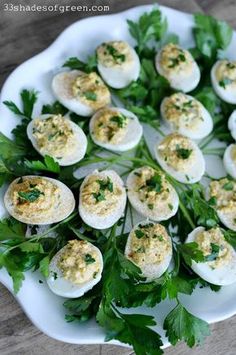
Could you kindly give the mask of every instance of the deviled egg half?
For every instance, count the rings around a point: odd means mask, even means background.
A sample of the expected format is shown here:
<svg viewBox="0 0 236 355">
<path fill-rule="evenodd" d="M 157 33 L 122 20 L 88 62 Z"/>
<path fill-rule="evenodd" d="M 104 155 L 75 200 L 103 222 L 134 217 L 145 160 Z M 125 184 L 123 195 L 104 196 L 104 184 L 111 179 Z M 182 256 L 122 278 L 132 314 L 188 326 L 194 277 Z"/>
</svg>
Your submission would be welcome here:
<svg viewBox="0 0 236 355">
<path fill-rule="evenodd" d="M 202 153 L 197 144 L 190 139 L 178 133 L 172 133 L 164 138 L 157 146 L 155 150 L 155 155 L 158 162 L 163 169 L 170 175 L 178 181 L 183 183 L 192 184 L 199 181 L 202 177 L 205 171 L 205 161 Z"/>
<path fill-rule="evenodd" d="M 143 221 L 136 225 L 131 231 L 128 237 L 125 249 L 125 256 L 136 265 L 141 269 L 143 276 L 147 278 L 146 282 L 148 282 L 160 277 L 167 269 L 170 263 L 172 256 L 172 244 L 171 239 L 166 230 L 165 227 L 160 224 L 154 223 L 147 221 Z"/>
<path fill-rule="evenodd" d="M 211 181 L 207 190 L 206 193 L 207 200 L 211 200 L 211 205 L 215 208 L 219 218 L 224 225 L 232 230 L 236 231 L 236 182 L 227 178 L 224 178 L 219 180 Z"/>
<path fill-rule="evenodd" d="M 228 120 L 228 129 L 229 129 L 232 136 L 236 141 L 236 110 L 234 110 L 231 114 Z"/>
<path fill-rule="evenodd" d="M 226 171 L 229 175 L 235 179 L 236 179 L 236 144 L 230 144 L 226 149 L 224 153 L 223 160 L 224 166 Z"/>
<path fill-rule="evenodd" d="M 143 130 L 141 125 L 136 115 L 125 109 L 112 107 L 110 108 L 104 108 L 96 112 L 92 118 L 91 117 L 89 128 L 91 137 L 95 144 L 112 151 L 125 151 L 134 148 L 139 142 L 142 136 Z"/>
<path fill-rule="evenodd" d="M 94 72 L 88 74 L 77 70 L 61 72 L 54 76 L 52 83 L 52 89 L 55 96 L 60 103 L 70 110 L 81 116 L 91 116 L 94 112 L 103 107 L 110 104 L 111 99 L 109 90 L 100 77 Z"/>
<path fill-rule="evenodd" d="M 200 71 L 198 66 L 196 62 L 189 51 L 180 47 L 181 46 L 171 43 L 169 43 L 162 48 L 157 54 L 155 60 L 156 68 L 159 74 L 166 78 L 169 81 L 170 85 L 173 89 L 180 90 L 184 92 L 189 92 L 193 90 L 198 84 L 200 80 Z"/>
<path fill-rule="evenodd" d="M 87 145 L 87 139 L 84 133 L 80 127 L 69 119 L 60 115 L 53 115 L 47 114 L 31 120 L 27 127 L 27 134 L 33 146 L 42 156 L 49 155 L 62 166 L 66 166 L 74 164 L 82 159 L 86 153 Z"/>
<path fill-rule="evenodd" d="M 211 73 L 211 79 L 212 85 L 217 95 L 223 100 L 227 102 L 232 104 L 236 104 L 236 61 L 222 60 L 220 60 L 216 62 L 212 68 Z"/>
<path fill-rule="evenodd" d="M 122 215 L 124 211 L 126 203 L 126 193 L 123 181 L 115 171 L 111 170 L 105 170 L 100 172 L 96 171 L 86 177 L 80 187 L 79 204 L 79 213 L 84 222 L 95 229 L 104 229 L 109 228 L 117 222 Z"/>
<path fill-rule="evenodd" d="M 66 185 L 59 181 L 51 178 L 38 176 L 24 176 L 14 180 L 9 186 L 5 194 L 4 199 L 5 206 L 10 215 L 21 222 L 33 225 L 35 224 L 40 225 L 56 223 L 68 217 L 75 208 L 75 200 L 72 192 Z"/>
<path fill-rule="evenodd" d="M 125 41 L 112 41 L 103 43 L 97 48 L 96 52 L 97 54 L 98 70 L 100 74 L 103 79 L 110 87 L 118 89 L 123 88 L 129 85 L 132 81 L 136 81 L 138 78 L 140 70 L 140 61 L 138 56 L 134 49 Z"/>
<path fill-rule="evenodd" d="M 130 173 L 127 179 L 128 198 L 132 206 L 137 212 L 146 217 L 154 221 L 161 221 L 166 220 L 170 218 L 175 215 L 178 209 L 179 201 L 178 195 L 173 187 L 166 179 L 163 173 L 155 170 L 153 168 L 146 166 L 136 169 Z"/>
<path fill-rule="evenodd" d="M 75 298 L 83 296 L 88 291 L 91 289 L 100 281 L 103 268 L 103 259 L 100 250 L 92 244 L 86 241 L 78 240 L 70 240 L 62 249 L 58 251 L 52 259 L 49 265 L 49 276 L 47 279 L 47 283 L 52 292 L 60 296 L 70 298 Z"/>
<path fill-rule="evenodd" d="M 212 131 L 213 127 L 213 121 L 211 116 L 205 108 L 198 100 L 191 96 L 179 92 L 172 95 L 168 97 L 164 98 L 161 104 L 161 114 L 164 121 L 171 130 L 173 132 L 178 132 L 192 139 L 201 139 L 205 137 Z"/>
<path fill-rule="evenodd" d="M 195 273 L 199 275 L 203 279 L 210 283 L 221 286 L 225 285 L 229 285 L 236 282 L 236 253 L 233 247 L 225 240 L 224 235 L 221 229 L 217 227 L 207 230 L 203 227 L 197 227 L 189 234 L 185 242 L 185 243 L 196 242 L 198 245 L 198 247 L 202 252 L 205 258 L 205 262 L 200 262 L 198 263 L 192 260 L 192 265 L 191 267 Z"/>
</svg>

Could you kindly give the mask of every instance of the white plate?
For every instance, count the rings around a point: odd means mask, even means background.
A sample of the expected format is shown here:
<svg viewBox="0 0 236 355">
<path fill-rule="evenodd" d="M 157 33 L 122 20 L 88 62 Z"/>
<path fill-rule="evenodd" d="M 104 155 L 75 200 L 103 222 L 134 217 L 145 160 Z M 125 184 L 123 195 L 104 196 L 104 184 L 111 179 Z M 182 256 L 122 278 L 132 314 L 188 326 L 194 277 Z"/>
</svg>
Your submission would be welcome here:
<svg viewBox="0 0 236 355">
<path fill-rule="evenodd" d="M 33 88 L 41 92 L 34 114 L 37 115 L 40 111 L 42 104 L 55 100 L 50 89 L 51 80 L 55 71 L 59 69 L 66 59 L 72 56 L 78 56 L 83 60 L 90 54 L 97 45 L 104 41 L 118 39 L 122 39 L 134 44 L 129 34 L 126 19 L 137 20 L 144 11 L 150 11 L 153 6 L 140 6 L 118 14 L 88 18 L 77 22 L 66 29 L 49 48 L 21 65 L 9 76 L 2 89 L 1 102 L 5 100 L 13 100 L 17 105 L 19 101 L 19 92 L 24 88 Z M 37 273 L 28 272 L 22 287 L 16 298 L 31 321 L 42 331 L 51 337 L 65 342 L 79 344 L 91 344 L 104 343 L 104 332 L 93 319 L 84 324 L 72 323 L 66 323 L 64 319 L 65 311 L 62 305 L 64 300 L 50 292 L 45 283 L 40 284 L 38 280 L 43 278 Z M 210 323 L 222 320 L 236 314 L 236 284 L 222 288 L 217 294 L 207 289 L 197 289 L 191 296 L 181 295 L 181 300 L 189 311 Z M 170 31 L 177 33 L 180 37 L 181 44 L 187 48 L 193 46 L 192 30 L 193 22 L 192 16 L 166 7 L 161 7 L 163 14 L 167 17 Z M 169 301 L 164 301 L 153 309 L 142 307 L 137 308 L 133 311 L 154 315 L 159 325 L 155 328 L 160 334 L 164 333 L 161 326 L 166 315 L 175 304 Z M 11 131 L 17 122 L 17 118 L 1 103 L 0 108 L 0 130 L 9 137 Z M 220 175 L 224 174 L 221 162 L 216 159 L 209 161 L 209 172 L 213 173 L 218 170 Z M 12 293 L 12 281 L 5 270 L 0 270 L 0 280 Z M 236 33 L 227 53 L 230 58 L 235 58 L 233 47 L 236 43 Z M 4 210 L 1 197 L 0 206 L 0 214 L 4 215 Z M 163 338 L 164 346 L 168 345 L 167 339 Z M 220 164 L 217 169 L 216 164 Z M 115 340 L 113 343 L 118 344 Z"/>
</svg>

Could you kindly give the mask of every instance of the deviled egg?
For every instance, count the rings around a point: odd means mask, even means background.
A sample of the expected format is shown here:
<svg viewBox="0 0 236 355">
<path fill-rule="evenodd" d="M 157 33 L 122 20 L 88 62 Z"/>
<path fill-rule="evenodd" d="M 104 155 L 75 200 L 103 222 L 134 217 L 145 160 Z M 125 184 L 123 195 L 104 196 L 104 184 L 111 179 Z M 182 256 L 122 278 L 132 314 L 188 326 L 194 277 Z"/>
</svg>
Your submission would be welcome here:
<svg viewBox="0 0 236 355">
<path fill-rule="evenodd" d="M 141 125 L 136 115 L 129 111 L 121 108 L 110 107 L 112 108 L 104 108 L 96 112 L 90 121 L 90 134 L 94 143 L 102 147 L 112 151 L 125 151 L 134 148 L 139 142 L 142 136 L 143 130 Z"/>
<path fill-rule="evenodd" d="M 58 251 L 52 259 L 49 265 L 49 276 L 47 279 L 47 283 L 52 292 L 60 296 L 70 298 L 75 298 L 83 296 L 88 291 L 91 289 L 100 281 L 103 268 L 103 259 L 100 250 L 92 244 L 86 241 L 80 240 L 70 240 L 62 249 Z"/>
<path fill-rule="evenodd" d="M 155 155 L 158 162 L 163 169 L 170 175 L 178 181 L 183 183 L 192 184 L 199 181 L 202 177 L 205 171 L 205 161 L 202 153 L 197 144 L 190 139 L 178 133 L 172 133 L 164 138 L 157 146 L 155 150 Z"/>
<path fill-rule="evenodd" d="M 140 61 L 138 56 L 134 49 L 125 41 L 112 41 L 103 43 L 97 48 L 96 52 L 97 54 L 98 70 L 100 74 L 103 79 L 110 87 L 118 89 L 123 88 L 129 85 L 132 81 L 136 81 L 138 78 L 140 70 Z"/>
<path fill-rule="evenodd" d="M 40 225 L 56 223 L 68 217 L 75 208 L 75 200 L 72 192 L 66 185 L 59 181 L 51 178 L 38 176 L 24 176 L 14 180 L 9 186 L 5 194 L 4 199 L 5 206 L 10 215 L 21 222 L 33 225 L 35 224 Z"/>
<path fill-rule="evenodd" d="M 224 235 L 221 229 L 217 227 L 207 230 L 203 227 L 197 227 L 189 234 L 186 240 L 186 243 L 195 242 L 198 244 L 198 247 L 202 252 L 205 258 L 205 262 L 200 262 L 198 263 L 192 260 L 192 265 L 191 267 L 195 273 L 199 275 L 203 279 L 210 283 L 217 285 L 229 285 L 236 282 L 236 253 L 233 247 L 225 240 Z"/>
<path fill-rule="evenodd" d="M 215 203 L 211 203 L 216 210 L 219 218 L 224 225 L 232 230 L 236 231 L 236 182 L 227 178 L 223 178 L 223 179 L 211 181 L 208 188 L 206 192 L 206 196 L 208 200 L 210 199 Z"/>
<path fill-rule="evenodd" d="M 198 66 L 196 62 L 189 51 L 180 47 L 178 44 L 169 43 L 164 46 L 157 54 L 155 60 L 156 68 L 159 74 L 166 78 L 169 81 L 170 85 L 173 89 L 180 90 L 184 92 L 189 92 L 193 90 L 198 84 L 200 80 L 200 71 Z"/>
<path fill-rule="evenodd" d="M 146 282 L 147 281 L 151 281 L 155 279 L 160 277 L 167 269 L 170 263 L 172 256 L 172 244 L 171 239 L 166 230 L 165 227 L 160 224 L 154 223 L 147 221 L 143 221 L 135 226 L 131 231 L 128 237 L 125 249 L 125 256 L 136 265 L 141 269 L 143 276 L 147 278 Z"/>
<path fill-rule="evenodd" d="M 110 104 L 111 98 L 109 90 L 100 77 L 94 72 L 88 74 L 77 70 L 61 72 L 54 76 L 52 83 L 52 89 L 55 96 L 60 103 L 70 110 L 81 116 L 92 116 L 94 112 L 103 107 Z"/>
<path fill-rule="evenodd" d="M 166 220 L 170 218 L 175 215 L 178 209 L 179 201 L 178 195 L 173 187 L 166 179 L 163 173 L 155 170 L 153 168 L 146 166 L 136 169 L 130 173 L 127 179 L 128 198 L 132 206 L 136 211 L 142 215 L 155 221 L 161 221 Z"/>
<path fill-rule="evenodd" d="M 236 110 L 234 110 L 231 114 L 228 120 L 228 129 L 229 129 L 232 136 L 236 141 Z"/>
<path fill-rule="evenodd" d="M 111 170 L 105 170 L 100 172 L 96 171 L 86 177 L 80 187 L 79 204 L 79 213 L 84 222 L 95 229 L 104 229 L 109 228 L 117 222 L 122 215 L 124 211 L 126 203 L 126 193 L 123 181 L 115 171 Z"/>
<path fill-rule="evenodd" d="M 192 139 L 201 139 L 205 137 L 212 131 L 213 127 L 213 121 L 211 116 L 205 108 L 198 100 L 191 96 L 178 92 L 180 93 L 175 93 L 168 97 L 164 98 L 161 104 L 161 114 L 163 119 L 168 126 L 172 130 L 170 131 L 178 132 Z"/>
<path fill-rule="evenodd" d="M 222 60 L 220 60 L 216 62 L 212 68 L 211 73 L 211 79 L 212 85 L 217 95 L 223 100 L 227 102 L 232 104 L 236 104 L 236 61 Z"/>
<path fill-rule="evenodd" d="M 81 160 L 85 155 L 87 147 L 87 139 L 84 133 L 80 127 L 69 119 L 60 115 L 53 115 L 47 114 L 31 120 L 27 127 L 27 134 L 32 143 L 33 147 L 43 156 L 48 155 L 52 157 L 62 166 L 72 165 Z"/>
<path fill-rule="evenodd" d="M 236 144 L 230 144 L 226 149 L 224 153 L 223 161 L 225 169 L 228 174 L 235 179 L 236 179 Z"/>
</svg>

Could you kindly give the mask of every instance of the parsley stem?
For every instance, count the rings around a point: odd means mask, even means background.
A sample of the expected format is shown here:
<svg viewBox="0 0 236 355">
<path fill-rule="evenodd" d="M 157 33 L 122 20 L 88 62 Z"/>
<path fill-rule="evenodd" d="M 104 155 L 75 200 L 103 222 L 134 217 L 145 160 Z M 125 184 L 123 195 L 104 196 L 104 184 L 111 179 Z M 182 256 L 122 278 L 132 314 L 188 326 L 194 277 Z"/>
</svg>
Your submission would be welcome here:
<svg viewBox="0 0 236 355">
<path fill-rule="evenodd" d="M 222 156 L 225 150 L 225 148 L 224 147 L 220 147 L 218 148 L 214 148 L 202 149 L 203 154 L 208 155 L 213 155 Z"/>
<path fill-rule="evenodd" d="M 214 138 L 214 133 L 211 133 L 211 134 L 202 140 L 199 145 L 199 148 L 203 150 Z"/>
<path fill-rule="evenodd" d="M 61 225 L 68 222 L 78 215 L 78 213 L 79 212 L 75 211 L 68 217 L 64 220 L 58 223 L 57 224 L 50 228 L 44 233 L 40 235 L 34 234 L 32 236 L 29 240 L 30 242 L 37 241 L 43 238 L 51 232 L 55 230 Z M 27 241 L 24 240 L 24 241 L 7 249 L 6 252 L 8 252 L 19 247 L 19 245 L 23 244 Z"/>
<path fill-rule="evenodd" d="M 193 230 L 196 227 L 192 219 L 187 210 L 185 206 L 181 200 L 180 198 L 179 200 L 179 205 L 180 209 L 182 212 L 186 219 L 189 223 Z"/>
</svg>

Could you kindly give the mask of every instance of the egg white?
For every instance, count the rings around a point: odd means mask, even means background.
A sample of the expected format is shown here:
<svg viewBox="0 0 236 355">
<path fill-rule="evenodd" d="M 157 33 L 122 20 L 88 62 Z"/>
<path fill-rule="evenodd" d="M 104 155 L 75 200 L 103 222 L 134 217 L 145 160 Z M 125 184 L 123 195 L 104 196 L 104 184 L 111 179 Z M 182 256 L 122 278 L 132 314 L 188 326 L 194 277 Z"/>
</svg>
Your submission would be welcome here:
<svg viewBox="0 0 236 355">
<path fill-rule="evenodd" d="M 185 93 L 189 92 L 196 88 L 200 80 L 200 70 L 195 60 L 192 57 L 193 63 L 193 65 L 192 70 L 189 75 L 185 72 L 175 73 L 174 72 L 167 76 L 161 65 L 161 49 L 157 54 L 155 60 L 155 64 L 157 72 L 168 80 L 171 87 L 176 90 L 180 90 L 184 92 Z"/>
<path fill-rule="evenodd" d="M 142 275 L 147 278 L 146 281 L 147 282 L 151 281 L 163 275 L 163 274 L 168 268 L 170 264 L 172 257 L 173 252 L 171 248 L 171 251 L 166 254 L 163 260 L 160 264 L 155 264 L 151 263 L 147 264 L 141 268 L 140 266 L 138 267 L 142 270 Z M 125 248 L 125 256 L 128 258 L 129 253 L 132 253 L 131 242 L 131 236 L 132 232 L 139 228 L 137 227 L 140 225 L 145 225 L 150 223 L 150 221 L 148 220 L 144 220 L 135 225 L 131 231 L 128 237 Z M 171 242 L 171 238 L 169 237 L 170 242 Z"/>
<path fill-rule="evenodd" d="M 111 170 L 104 170 L 100 172 L 96 171 L 86 177 L 81 185 L 80 189 L 79 202 L 79 212 L 80 216 L 85 223 L 93 228 L 98 229 L 104 229 L 109 228 L 115 224 L 123 215 L 126 203 L 126 193 L 123 181 L 115 171 Z M 105 216 L 100 216 L 94 212 L 90 212 L 84 208 L 82 201 L 82 192 L 85 185 L 91 175 L 97 175 L 98 179 L 103 179 L 109 177 L 114 184 L 118 185 L 122 191 L 122 193 L 119 198 L 119 202 L 117 207 L 115 211 L 111 211 L 111 213 Z"/>
<path fill-rule="evenodd" d="M 226 171 L 229 175 L 235 179 L 236 179 L 236 164 L 233 160 L 231 156 L 231 154 L 232 148 L 236 146 L 235 144 L 230 144 L 226 149 L 224 153 L 223 160 L 224 166 Z"/>
<path fill-rule="evenodd" d="M 129 119 L 127 127 L 127 131 L 125 135 L 122 140 L 118 143 L 105 143 L 98 140 L 93 132 L 95 123 L 100 114 L 100 111 L 106 109 L 101 109 L 94 114 L 90 121 L 89 128 L 91 137 L 95 144 L 104 148 L 112 151 L 123 152 L 131 149 L 135 147 L 139 142 L 143 134 L 143 130 L 142 126 L 139 121 L 137 116 L 130 111 L 126 110 L 127 109 L 113 107 L 109 107 L 109 111 L 110 110 L 114 109 L 114 113 L 119 112 L 121 113 Z"/>
<path fill-rule="evenodd" d="M 178 129 L 175 128 L 177 127 L 173 124 L 175 123 L 170 122 L 166 119 L 165 112 L 166 98 L 163 99 L 160 108 L 162 117 L 166 125 L 170 128 L 172 132 L 176 131 L 183 135 L 192 139 L 201 139 L 205 137 L 209 134 L 210 134 L 213 128 L 213 121 L 211 115 L 201 103 L 193 97 L 189 95 L 185 95 L 189 100 L 193 100 L 198 102 L 201 108 L 201 115 L 199 119 L 201 122 L 198 126 L 197 128 L 185 127 L 184 123 L 180 124 Z"/>
<path fill-rule="evenodd" d="M 55 75 L 52 82 L 52 89 L 55 96 L 60 103 L 67 108 L 73 112 L 81 116 L 92 116 L 95 111 L 92 107 L 84 103 L 77 97 L 75 98 L 72 93 L 71 87 L 76 79 L 83 72 L 76 70 L 68 71 L 61 72 Z"/>
<path fill-rule="evenodd" d="M 228 120 L 228 129 L 229 129 L 232 136 L 236 141 L 236 110 L 234 110 L 231 114 Z"/>
<path fill-rule="evenodd" d="M 58 266 L 57 267 L 58 262 L 66 247 L 64 247 L 56 253 L 50 262 L 49 267 L 49 276 L 47 279 L 47 283 L 52 292 L 59 296 L 70 298 L 75 298 L 83 296 L 87 292 L 95 286 L 100 280 L 102 275 L 103 265 L 103 258 L 101 253 L 99 249 L 90 243 L 94 251 L 96 251 L 99 261 L 100 267 L 99 271 L 93 279 L 83 283 L 79 284 L 75 284 L 70 281 L 65 279 L 62 272 Z M 56 277 L 53 276 L 56 274 Z"/>
<path fill-rule="evenodd" d="M 210 283 L 221 286 L 225 285 L 229 285 L 236 282 L 236 253 L 232 246 L 233 259 L 229 264 L 218 267 L 213 269 L 209 266 L 209 262 L 200 262 L 198 263 L 192 260 L 192 265 L 191 267 L 195 273 L 199 275 L 203 279 Z M 195 242 L 196 239 L 199 233 L 202 233 L 206 229 L 203 227 L 197 227 L 189 234 L 185 242 L 186 243 Z"/>
<path fill-rule="evenodd" d="M 97 66 L 99 73 L 105 82 L 111 87 L 116 89 L 120 89 L 125 87 L 129 85 L 132 81 L 136 81 L 138 79 L 140 71 L 140 61 L 138 56 L 135 50 L 130 46 L 129 46 L 132 56 L 133 61 L 129 64 L 125 63 L 119 65 L 119 67 L 115 66 L 111 67 L 107 67 L 102 64 L 99 60 Z"/>
<path fill-rule="evenodd" d="M 76 150 L 69 155 L 61 157 L 63 158 L 61 159 L 57 159 L 57 157 L 53 156 L 54 160 L 58 162 L 60 166 L 68 166 L 76 163 L 80 161 L 84 156 L 86 152 L 87 146 L 87 140 L 86 136 L 81 128 L 75 123 L 68 118 L 63 117 L 69 122 L 74 135 L 76 136 L 77 144 Z M 27 135 L 36 151 L 40 154 L 43 155 L 40 151 L 40 149 L 34 136 L 33 133 L 35 119 L 31 120 L 27 127 Z M 52 116 L 53 115 L 47 114 L 37 117 L 37 121 L 39 119 L 43 120 L 48 118 Z"/>
<path fill-rule="evenodd" d="M 145 202 L 141 202 L 139 196 L 137 191 L 136 193 L 136 182 L 135 184 L 136 177 L 135 173 L 136 173 L 140 172 L 142 168 L 138 168 L 138 169 L 133 170 L 128 176 L 126 184 L 128 190 L 127 195 L 128 193 L 128 198 L 132 206 L 137 212 L 143 216 L 148 218 L 154 221 L 162 221 L 167 220 L 176 214 L 177 210 L 178 210 L 179 202 L 178 194 L 177 193 L 171 184 L 169 184 L 170 202 L 168 199 L 168 203 L 171 203 L 173 208 L 169 210 L 169 214 L 165 213 L 164 209 L 162 210 L 158 210 L 156 209 L 150 210 Z M 167 202 L 163 201 L 163 205 L 167 204 L 165 203 Z"/>
<path fill-rule="evenodd" d="M 69 188 L 63 183 L 57 180 L 48 177 L 38 176 L 34 176 L 28 175 L 30 176 L 24 176 L 21 178 L 28 178 L 32 179 L 37 178 L 41 178 L 50 182 L 56 185 L 60 190 L 60 203 L 56 206 L 52 217 L 47 217 L 38 215 L 33 218 L 28 218 L 27 216 L 23 216 L 19 214 L 14 211 L 14 207 L 11 200 L 11 196 L 10 192 L 12 187 L 19 181 L 19 178 L 15 179 L 9 186 L 4 196 L 4 203 L 6 208 L 10 215 L 21 222 L 28 224 L 35 225 L 43 225 L 56 223 L 61 221 L 67 218 L 73 211 L 75 207 L 75 199 L 73 194 Z"/>
<path fill-rule="evenodd" d="M 181 183 L 192 184 L 197 182 L 200 181 L 205 171 L 205 161 L 202 152 L 194 141 L 191 141 L 192 145 L 192 149 L 195 151 L 196 155 L 196 159 L 195 164 L 191 167 L 190 171 L 182 172 L 176 170 L 172 167 L 168 165 L 159 153 L 157 149 L 160 143 L 156 146 L 155 152 L 155 156 L 157 161 L 163 169 L 164 170 L 175 179 Z"/>
<path fill-rule="evenodd" d="M 211 82 L 215 92 L 222 100 L 228 103 L 235 104 L 236 104 L 236 91 L 233 91 L 229 86 L 227 89 L 227 85 L 225 88 L 220 86 L 218 81 L 216 77 L 216 72 L 217 68 L 221 61 L 222 60 L 218 60 L 214 65 L 211 70 Z"/>
</svg>

